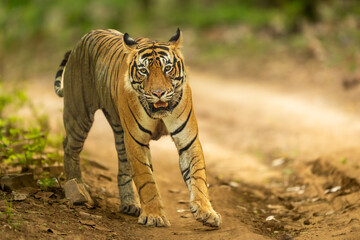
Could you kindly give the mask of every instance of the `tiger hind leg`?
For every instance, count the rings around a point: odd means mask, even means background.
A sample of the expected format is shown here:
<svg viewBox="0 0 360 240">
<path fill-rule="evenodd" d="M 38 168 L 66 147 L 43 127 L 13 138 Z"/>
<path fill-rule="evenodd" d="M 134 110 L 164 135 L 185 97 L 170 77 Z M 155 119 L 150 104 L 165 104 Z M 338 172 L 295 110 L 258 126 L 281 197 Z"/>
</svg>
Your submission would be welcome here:
<svg viewBox="0 0 360 240">
<path fill-rule="evenodd" d="M 118 155 L 118 174 L 117 178 L 118 180 L 118 185 L 121 202 L 120 208 L 120 212 L 130 215 L 135 216 L 140 216 L 140 206 L 137 201 L 135 195 L 132 182 L 132 178 L 130 165 L 127 158 L 126 153 L 124 142 L 124 134 L 122 130 L 118 130 L 114 129 L 115 140 L 116 148 Z"/>
<path fill-rule="evenodd" d="M 121 202 L 120 208 L 120 212 L 130 215 L 135 216 L 140 216 L 140 206 L 136 198 L 134 190 L 132 185 L 132 177 L 131 168 L 127 158 L 124 141 L 124 134 L 123 129 L 120 122 L 112 120 L 115 118 L 111 118 L 108 112 L 103 109 L 103 112 L 112 128 L 114 135 L 115 141 L 115 145 L 118 157 L 118 173 L 117 177 L 119 193 L 120 198 Z"/>
<path fill-rule="evenodd" d="M 81 121 L 72 119 L 68 111 L 64 110 L 64 123 L 66 134 L 63 144 L 64 150 L 64 168 L 66 177 L 66 181 L 64 188 L 66 196 L 72 203 L 77 204 L 85 203 L 87 206 L 91 207 L 94 205 L 94 201 L 91 198 L 86 186 L 82 180 L 80 165 L 80 152 L 82 151 L 84 143 L 94 120 L 93 115 L 85 118 L 81 118 Z M 79 192 L 83 196 L 82 200 L 74 197 L 76 192 Z M 70 187 L 68 183 L 74 179 L 77 181 L 73 182 Z"/>
</svg>

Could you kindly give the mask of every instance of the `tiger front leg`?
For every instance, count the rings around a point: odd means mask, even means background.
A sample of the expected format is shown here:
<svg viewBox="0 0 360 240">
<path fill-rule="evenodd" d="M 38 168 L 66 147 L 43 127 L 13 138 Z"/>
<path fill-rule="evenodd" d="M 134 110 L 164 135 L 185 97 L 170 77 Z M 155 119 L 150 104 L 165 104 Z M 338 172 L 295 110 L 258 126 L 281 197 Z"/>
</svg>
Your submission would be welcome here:
<svg viewBox="0 0 360 240">
<path fill-rule="evenodd" d="M 200 143 L 196 135 L 190 143 L 183 148 L 179 150 L 180 160 L 180 167 L 183 178 L 190 192 L 190 209 L 194 216 L 196 220 L 201 222 L 205 225 L 213 227 L 219 227 L 221 223 L 221 216 L 215 212 L 210 202 L 208 194 L 206 172 L 205 164 L 203 154 Z M 188 148 L 188 150 L 184 149 Z"/>
<path fill-rule="evenodd" d="M 149 145 L 142 144 L 140 145 L 130 134 L 126 136 L 125 142 L 127 154 L 129 159 L 133 175 L 133 179 L 135 184 L 137 188 L 141 206 L 141 213 L 138 219 L 138 223 L 148 226 L 165 227 L 170 225 L 165 213 L 162 201 L 159 193 L 158 188 L 153 175 Z"/>
<path fill-rule="evenodd" d="M 184 180 L 190 192 L 190 209 L 197 220 L 208 226 L 219 227 L 221 223 L 221 216 L 213 210 L 208 195 L 206 172 L 202 148 L 199 140 L 197 123 L 192 106 L 192 104 L 185 104 L 184 110 L 182 110 L 180 116 L 174 118 L 170 118 L 165 121 L 165 123 L 170 131 L 170 135 L 174 141 L 179 153 L 180 168 Z"/>
</svg>

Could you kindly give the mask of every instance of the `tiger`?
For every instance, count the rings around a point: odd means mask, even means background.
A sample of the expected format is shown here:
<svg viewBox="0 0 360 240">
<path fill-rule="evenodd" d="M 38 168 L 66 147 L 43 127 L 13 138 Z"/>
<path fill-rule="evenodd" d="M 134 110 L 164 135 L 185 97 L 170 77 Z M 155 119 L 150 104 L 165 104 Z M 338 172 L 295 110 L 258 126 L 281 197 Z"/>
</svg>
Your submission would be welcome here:
<svg viewBox="0 0 360 240">
<path fill-rule="evenodd" d="M 55 91 L 58 96 L 63 97 L 64 106 L 63 111 L 63 121 L 66 134 L 63 141 L 64 155 L 64 169 L 67 181 L 74 179 L 83 184 L 81 175 L 79 155 L 83 148 L 84 142 L 93 123 L 95 111 L 101 110 L 104 114 L 113 131 L 118 158 L 118 173 L 117 178 L 120 197 L 120 212 L 138 217 L 138 223 L 148 226 L 163 227 L 170 226 L 158 188 L 154 178 L 149 145 L 150 140 L 158 140 L 161 136 L 169 134 L 174 142 L 178 151 L 181 174 L 190 193 L 190 209 L 195 219 L 210 227 L 219 227 L 222 221 L 220 214 L 214 211 L 209 198 L 205 164 L 203 152 L 200 140 L 191 91 L 188 81 L 184 59 L 180 51 L 182 39 L 182 34 L 179 27 L 175 34 L 167 41 L 154 41 L 147 38 L 139 37 L 135 39 L 131 38 L 128 33 L 124 34 L 116 30 L 110 29 L 93 30 L 83 36 L 73 49 L 65 54 L 55 78 Z M 137 200 L 132 182 L 135 183 L 139 200 Z"/>
</svg>

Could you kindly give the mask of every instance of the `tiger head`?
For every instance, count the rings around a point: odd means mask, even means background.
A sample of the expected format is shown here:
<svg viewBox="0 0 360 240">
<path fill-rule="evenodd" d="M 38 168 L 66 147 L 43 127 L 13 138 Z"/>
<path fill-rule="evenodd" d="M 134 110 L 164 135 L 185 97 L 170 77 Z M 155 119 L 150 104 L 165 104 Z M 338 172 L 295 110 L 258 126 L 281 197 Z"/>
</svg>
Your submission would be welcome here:
<svg viewBox="0 0 360 240">
<path fill-rule="evenodd" d="M 162 42 L 154 41 L 144 38 L 131 39 L 127 33 L 124 34 L 123 39 L 124 44 L 129 56 L 128 79 L 132 89 L 137 93 L 140 103 L 151 118 L 157 119 L 165 117 L 169 115 L 177 105 L 181 99 L 182 95 L 182 88 L 186 78 L 184 63 L 183 58 L 179 50 L 181 41 L 181 33 L 178 28 L 176 34 L 170 38 L 169 42 Z"/>
</svg>

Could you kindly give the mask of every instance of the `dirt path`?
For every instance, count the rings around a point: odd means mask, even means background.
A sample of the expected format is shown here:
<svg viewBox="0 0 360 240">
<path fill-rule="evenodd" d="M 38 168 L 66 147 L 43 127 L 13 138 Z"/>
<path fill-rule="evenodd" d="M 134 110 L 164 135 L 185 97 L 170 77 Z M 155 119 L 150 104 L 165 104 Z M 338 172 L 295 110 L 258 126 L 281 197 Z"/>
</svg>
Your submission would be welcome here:
<svg viewBox="0 0 360 240">
<path fill-rule="evenodd" d="M 300 91 L 285 92 L 269 85 L 253 83 L 249 80 L 229 79 L 225 81 L 216 77 L 193 72 L 191 78 L 195 108 L 200 129 L 200 138 L 204 149 L 210 183 L 210 193 L 215 209 L 220 212 L 223 218 L 223 224 L 220 230 L 213 230 L 202 226 L 190 216 L 187 205 L 180 202 L 188 201 L 188 194 L 180 174 L 176 149 L 170 138 L 166 137 L 151 144 L 155 176 L 172 226 L 165 229 L 145 228 L 136 224 L 136 219 L 120 215 L 125 221 L 127 230 L 113 229 L 119 238 L 133 236 L 137 239 L 267 239 L 275 238 L 280 239 L 355 239 L 360 233 L 360 186 L 359 153 L 357 149 L 360 135 L 360 119 L 345 112 L 328 105 L 326 97 L 304 94 Z M 96 195 L 108 194 L 108 198 L 99 202 L 101 208 L 116 212 L 118 205 L 116 185 L 116 157 L 112 133 L 104 117 L 98 112 L 95 122 L 85 146 L 84 154 L 109 168 L 108 174 L 113 181 L 99 180 L 91 175 L 101 176 L 99 172 L 88 170 L 86 176 L 89 182 L 94 184 Z M 61 115 L 62 101 L 47 89 L 52 89 L 52 83 L 41 80 L 30 87 L 34 100 L 43 106 L 51 117 L 53 130 L 61 128 Z"/>
</svg>

